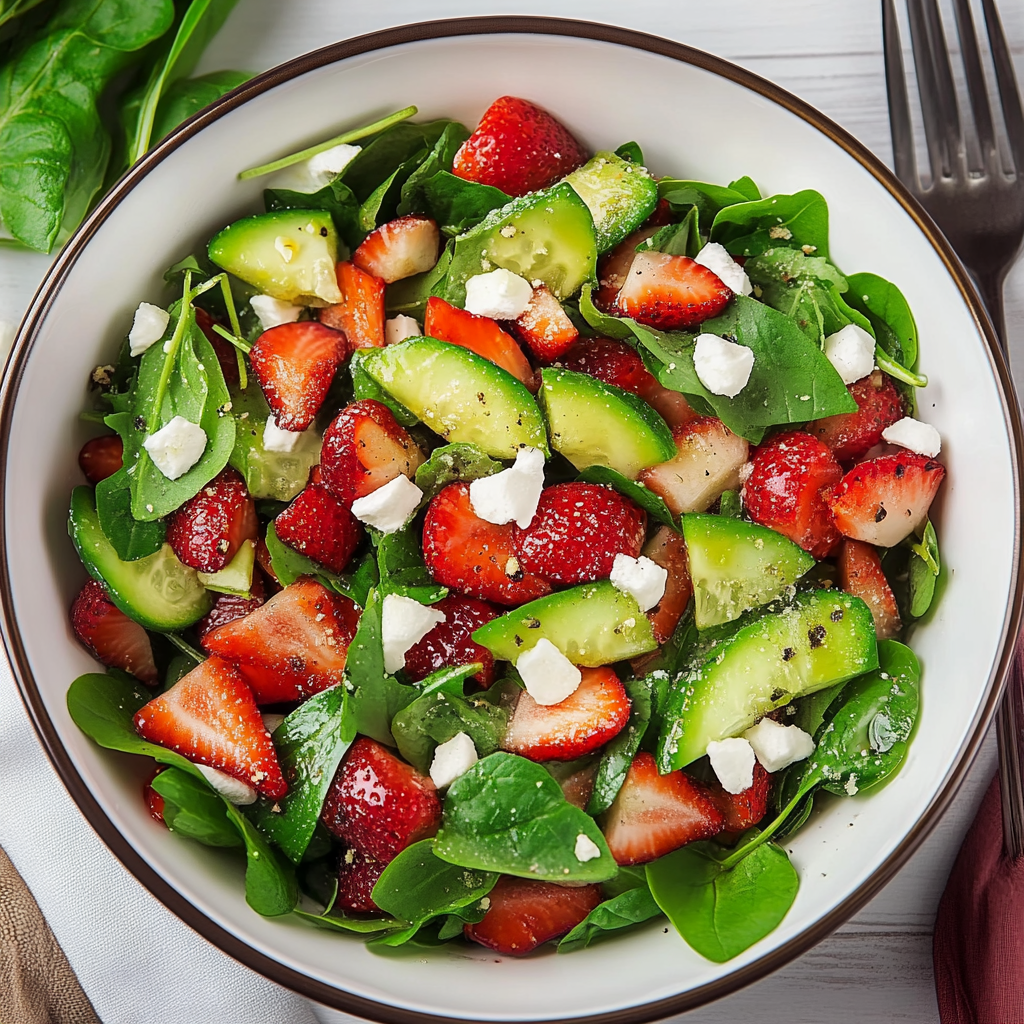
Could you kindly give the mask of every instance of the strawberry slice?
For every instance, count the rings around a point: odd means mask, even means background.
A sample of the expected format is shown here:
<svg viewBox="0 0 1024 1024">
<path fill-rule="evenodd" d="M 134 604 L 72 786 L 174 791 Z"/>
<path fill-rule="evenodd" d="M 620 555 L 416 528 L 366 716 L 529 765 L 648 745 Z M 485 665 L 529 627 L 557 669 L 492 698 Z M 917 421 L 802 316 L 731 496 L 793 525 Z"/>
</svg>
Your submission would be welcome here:
<svg viewBox="0 0 1024 1024">
<path fill-rule="evenodd" d="M 545 595 L 551 591 L 550 584 L 538 575 L 524 571 L 515 541 L 516 524 L 495 525 L 477 517 L 471 506 L 468 483 L 456 483 L 446 487 L 429 504 L 423 528 L 423 552 L 425 562 L 433 577 L 445 586 L 470 596 L 504 605 L 517 605 Z"/>
<path fill-rule="evenodd" d="M 721 832 L 724 826 L 724 817 L 706 787 L 681 771 L 659 776 L 653 754 L 641 751 L 633 761 L 622 787 L 605 816 L 603 827 L 605 837 L 613 857 L 621 865 L 642 864 L 658 858 L 688 843 L 709 838 Z"/>
<path fill-rule="evenodd" d="M 386 864 L 410 844 L 434 835 L 441 823 L 441 804 L 433 782 L 380 744 L 366 737 L 360 737 L 353 744 L 339 767 L 326 797 L 321 819 L 331 832 L 360 853 Z"/>
<path fill-rule="evenodd" d="M 427 301 L 424 322 L 424 335 L 466 348 L 506 370 L 532 390 L 536 390 L 535 374 L 517 342 L 492 319 L 467 312 L 451 305 L 442 299 L 432 296 Z"/>
<path fill-rule="evenodd" d="M 228 564 L 245 540 L 255 540 L 258 534 L 258 523 L 254 503 L 240 474 L 231 467 L 226 467 L 221 473 L 170 515 L 167 521 L 167 539 L 179 560 L 192 568 L 205 573 L 217 573 Z"/>
<path fill-rule="evenodd" d="M 733 794 L 726 791 L 717 780 L 708 785 L 709 794 L 724 818 L 724 830 L 728 832 L 742 832 L 758 824 L 766 814 L 771 777 L 761 764 L 755 761 L 752 786 L 738 794 Z"/>
<path fill-rule="evenodd" d="M 544 284 L 534 288 L 533 296 L 528 306 L 515 322 L 514 330 L 518 338 L 527 345 L 535 357 L 542 362 L 550 363 L 560 358 L 579 337 L 579 332 L 560 303 Z"/>
<path fill-rule="evenodd" d="M 646 613 L 651 622 L 655 638 L 659 644 L 665 643 L 672 635 L 693 593 L 693 587 L 689 569 L 687 550 L 684 538 L 668 526 L 662 525 L 643 549 L 642 554 L 669 571 L 665 591 L 658 604 Z"/>
<path fill-rule="evenodd" d="M 389 284 L 431 269 L 437 261 L 440 242 L 440 235 L 437 223 L 433 220 L 419 215 L 406 215 L 385 223 L 369 234 L 352 255 L 352 261 L 356 266 Z"/>
<path fill-rule="evenodd" d="M 231 385 L 240 383 L 237 354 L 235 347 L 214 329 L 214 325 L 219 322 L 210 314 L 200 307 L 194 307 L 196 323 L 213 348 L 226 383 Z"/>
<path fill-rule="evenodd" d="M 264 537 L 258 538 L 255 555 L 257 564 L 264 574 L 266 587 L 272 594 L 280 591 L 281 585 L 273 568 L 271 556 Z"/>
<path fill-rule="evenodd" d="M 617 311 L 646 325 L 662 330 L 672 330 L 692 327 L 721 313 L 734 293 L 711 271 L 689 258 L 648 250 L 635 255 L 615 302 Z"/>
<path fill-rule="evenodd" d="M 656 224 L 650 223 L 631 234 L 608 253 L 601 257 L 598 263 L 598 288 L 593 294 L 593 299 L 598 308 L 605 312 L 613 315 L 617 312 L 615 300 L 626 279 L 636 253 L 637 246 L 651 238 L 659 230 Z"/>
<path fill-rule="evenodd" d="M 482 117 L 476 129 L 455 155 L 452 173 L 458 177 L 496 187 L 514 197 L 551 186 L 586 161 L 586 152 L 565 126 L 544 110 L 526 100 L 504 95 L 492 103 Z"/>
<path fill-rule="evenodd" d="M 175 751 L 195 763 L 215 768 L 247 783 L 269 798 L 276 799 L 288 792 L 274 747 L 249 688 L 235 667 L 218 658 L 211 657 L 195 667 L 172 687 L 141 708 L 134 716 L 135 729 L 144 739 Z"/>
<path fill-rule="evenodd" d="M 265 603 L 267 595 L 262 573 L 258 570 L 254 570 L 249 598 L 223 593 L 216 594 L 213 607 L 195 626 L 199 641 L 202 643 L 208 633 L 229 622 L 242 618 Z"/>
<path fill-rule="evenodd" d="M 336 573 L 343 572 L 364 534 L 361 524 L 353 515 L 348 507 L 332 495 L 320 481 L 319 467 L 314 467 L 309 483 L 283 512 L 276 517 L 274 524 L 278 538 L 284 543 Z"/>
<path fill-rule="evenodd" d="M 79 465 L 88 482 L 94 485 L 116 473 L 122 467 L 123 453 L 123 442 L 117 434 L 94 438 L 86 442 L 80 451 L 78 458 Z"/>
<path fill-rule="evenodd" d="M 126 615 L 111 602 L 103 585 L 95 580 L 89 580 L 75 598 L 70 611 L 71 625 L 76 637 L 102 664 L 128 672 L 150 686 L 157 685 L 158 677 L 150 639 L 144 628 Z"/>
<path fill-rule="evenodd" d="M 503 749 L 535 761 L 571 761 L 595 750 L 618 734 L 628 721 L 631 704 L 622 684 L 611 667 L 581 668 L 582 680 L 574 693 L 558 704 L 546 706 L 537 704 L 527 691 L 521 692 L 503 742 Z"/>
<path fill-rule="evenodd" d="M 264 394 L 280 428 L 297 432 L 306 430 L 311 424 L 322 404 L 339 365 L 347 356 L 349 350 L 345 334 L 319 323 L 308 321 L 287 323 L 272 328 L 261 335 L 250 352 L 251 363 Z"/>
<path fill-rule="evenodd" d="M 164 814 L 165 802 L 163 796 L 153 788 L 152 782 L 162 771 L 166 770 L 166 766 L 159 765 L 143 786 L 143 797 L 152 818 L 162 824 L 166 825 L 163 814 Z"/>
<path fill-rule="evenodd" d="M 431 607 L 445 614 L 446 620 L 433 627 L 421 640 L 407 651 L 405 658 L 405 672 L 413 682 L 419 681 L 438 669 L 481 662 L 483 669 L 471 678 L 487 689 L 494 680 L 494 658 L 490 651 L 472 640 L 472 632 L 501 614 L 498 609 L 481 600 L 454 594 L 449 595 Z"/>
<path fill-rule="evenodd" d="M 634 558 L 639 555 L 646 534 L 646 513 L 633 502 L 608 486 L 575 482 L 554 485 L 543 490 L 533 519 L 527 529 L 516 528 L 516 545 L 519 551 L 522 568 L 554 583 L 574 584 L 609 578 L 616 554 L 622 553 Z"/>
<path fill-rule="evenodd" d="M 424 459 L 424 455 L 407 431 L 400 426 L 389 408 L 376 400 L 364 399 L 347 406 L 335 418 L 324 433 L 320 467 L 324 486 L 339 500 L 350 506 L 353 501 L 371 493 L 402 474 L 412 478 Z"/>
<path fill-rule="evenodd" d="M 841 545 L 837 559 L 841 587 L 844 591 L 862 599 L 871 611 L 878 639 L 889 639 L 898 635 L 902 627 L 897 603 L 887 579 L 882 569 L 878 551 L 871 545 L 857 540 L 845 539 Z"/>
<path fill-rule="evenodd" d="M 380 912 L 372 898 L 372 891 L 387 864 L 350 847 L 342 854 L 339 866 L 336 906 L 347 910 L 359 912 Z"/>
<path fill-rule="evenodd" d="M 258 704 L 270 704 L 304 699 L 341 681 L 348 647 L 355 633 L 360 610 L 347 598 L 333 593 L 312 579 L 301 577 L 245 617 L 231 621 L 209 632 L 202 641 L 205 650 L 237 665 L 242 675 L 249 684 Z"/>
<path fill-rule="evenodd" d="M 383 347 L 385 343 L 385 281 L 348 262 L 338 262 L 336 269 L 338 285 L 343 297 L 343 302 L 320 309 L 319 317 L 320 323 L 343 333 L 352 349 L 371 347 Z"/>
<path fill-rule="evenodd" d="M 745 508 L 753 521 L 773 529 L 787 537 L 819 559 L 824 558 L 839 541 L 839 533 L 822 492 L 841 480 L 842 471 L 828 447 L 820 440 L 803 431 L 790 431 L 776 436 L 756 450 L 751 471 L 743 491 Z"/>
<path fill-rule="evenodd" d="M 846 536 L 880 547 L 892 547 L 923 525 L 932 502 L 945 474 L 944 467 L 933 459 L 905 450 L 856 465 L 828 492 L 827 502 L 839 531 Z"/>
<path fill-rule="evenodd" d="M 831 449 L 836 460 L 842 463 L 849 463 L 861 457 L 882 441 L 882 432 L 905 415 L 904 403 L 890 378 L 877 370 L 847 388 L 858 405 L 858 412 L 840 414 L 808 423 L 805 429 L 824 443 Z"/>
</svg>

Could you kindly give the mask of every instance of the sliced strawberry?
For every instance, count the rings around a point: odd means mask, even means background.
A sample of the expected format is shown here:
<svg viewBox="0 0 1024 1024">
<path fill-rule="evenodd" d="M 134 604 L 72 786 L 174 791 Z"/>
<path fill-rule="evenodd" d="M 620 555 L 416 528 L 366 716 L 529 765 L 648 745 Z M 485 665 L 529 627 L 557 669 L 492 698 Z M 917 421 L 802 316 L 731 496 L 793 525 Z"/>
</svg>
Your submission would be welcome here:
<svg viewBox="0 0 1024 1024">
<path fill-rule="evenodd" d="M 585 758 L 582 764 L 551 762 L 545 766 L 559 784 L 567 801 L 574 806 L 585 810 L 591 798 L 600 761 L 593 758 Z"/>
<path fill-rule="evenodd" d="M 343 572 L 364 534 L 363 528 L 347 506 L 333 496 L 321 482 L 312 479 L 304 489 L 274 521 L 275 531 L 282 542 L 336 573 Z"/>
<path fill-rule="evenodd" d="M 839 531 L 846 536 L 880 547 L 892 547 L 923 525 L 932 502 L 945 474 L 944 467 L 933 459 L 905 450 L 857 464 L 828 494 L 827 502 Z"/>
<path fill-rule="evenodd" d="M 123 453 L 123 442 L 117 434 L 94 438 L 86 442 L 80 451 L 78 458 L 79 465 L 88 482 L 94 485 L 116 473 L 122 467 Z"/>
<path fill-rule="evenodd" d="M 877 370 L 847 388 L 857 403 L 858 412 L 846 413 L 820 419 L 807 424 L 806 431 L 826 444 L 840 463 L 849 463 L 861 457 L 882 440 L 882 432 L 905 415 L 904 402 L 889 377 Z"/>
<path fill-rule="evenodd" d="M 287 792 L 275 750 L 250 690 L 236 668 L 217 657 L 211 657 L 198 665 L 167 691 L 145 705 L 134 716 L 135 730 L 145 739 L 175 751 L 195 763 L 215 768 L 245 782 L 267 797 L 277 799 Z"/>
<path fill-rule="evenodd" d="M 152 782 L 162 771 L 166 770 L 166 766 L 159 765 L 143 787 L 143 797 L 152 818 L 162 824 L 166 824 L 164 817 L 165 800 L 153 787 Z"/>
<path fill-rule="evenodd" d="M 721 313 L 734 293 L 711 271 L 689 258 L 649 250 L 636 254 L 615 301 L 617 311 L 642 323 L 664 331 L 692 327 Z"/>
<path fill-rule="evenodd" d="M 405 672 L 413 682 L 419 681 L 438 669 L 480 662 L 484 667 L 473 678 L 486 689 L 494 680 L 494 658 L 490 651 L 473 641 L 471 633 L 502 613 L 498 609 L 481 600 L 454 594 L 449 595 L 431 607 L 445 614 L 446 620 L 433 627 L 421 640 L 407 651 L 405 658 Z"/>
<path fill-rule="evenodd" d="M 70 611 L 71 625 L 77 639 L 104 665 L 121 669 L 134 675 L 148 685 L 157 685 L 158 676 L 150 640 L 144 628 L 126 615 L 111 602 L 103 585 L 90 579 L 75 598 Z"/>
<path fill-rule="evenodd" d="M 359 852 L 386 863 L 409 845 L 434 835 L 441 824 L 441 804 L 433 782 L 380 744 L 366 737 L 360 737 L 352 746 L 339 767 L 326 797 L 321 819 L 330 831 Z"/>
<path fill-rule="evenodd" d="M 503 741 L 503 749 L 535 761 L 571 761 L 595 750 L 618 734 L 627 723 L 631 705 L 621 682 L 611 668 L 582 668 L 582 680 L 574 693 L 558 704 L 547 706 L 537 704 L 527 691 L 521 693 Z"/>
<path fill-rule="evenodd" d="M 352 255 L 352 263 L 388 284 L 429 270 L 437 263 L 440 235 L 437 223 L 431 219 L 417 215 L 406 215 L 386 223 L 369 234 Z"/>
<path fill-rule="evenodd" d="M 621 865 L 647 863 L 688 843 L 709 838 L 719 833 L 724 828 L 724 817 L 705 786 L 679 771 L 659 776 L 653 755 L 641 751 L 634 759 L 622 787 L 605 816 L 603 827 L 606 840 L 614 858 Z"/>
<path fill-rule="evenodd" d="M 543 363 L 550 363 L 561 357 L 579 337 L 579 332 L 560 303 L 544 284 L 534 288 L 533 296 L 528 306 L 515 322 L 514 330 L 518 338 L 527 345 L 535 357 Z"/>
<path fill-rule="evenodd" d="M 207 634 L 202 642 L 205 650 L 237 665 L 261 705 L 303 699 L 341 681 L 347 653 L 359 619 L 359 609 L 347 598 L 333 593 L 310 578 L 301 577 L 245 617 L 228 622 Z"/>
<path fill-rule="evenodd" d="M 385 343 L 385 282 L 349 262 L 339 262 L 336 268 L 338 285 L 343 297 L 342 302 L 319 310 L 320 323 L 343 333 L 352 349 L 371 347 L 383 347 Z"/>
<path fill-rule="evenodd" d="M 742 832 L 758 824 L 766 814 L 771 777 L 761 764 L 755 761 L 753 773 L 753 783 L 749 788 L 738 794 L 733 794 L 726 791 L 717 780 L 708 786 L 709 794 L 724 818 L 724 830 L 730 832 Z"/>
<path fill-rule="evenodd" d="M 350 506 L 353 501 L 371 493 L 400 475 L 412 477 L 424 460 L 424 455 L 407 431 L 399 425 L 390 409 L 382 403 L 371 399 L 364 399 L 347 406 L 335 418 L 324 433 L 320 467 L 324 485 L 337 499 Z"/>
<path fill-rule="evenodd" d="M 346 910 L 358 912 L 374 912 L 379 910 L 372 898 L 372 890 L 386 866 L 385 862 L 364 854 L 350 847 L 342 855 L 339 867 L 336 906 Z"/>
<path fill-rule="evenodd" d="M 231 343 L 217 332 L 213 327 L 219 322 L 205 310 L 200 307 L 194 307 L 196 322 L 214 350 L 216 356 L 226 383 L 230 385 L 240 383 L 237 351 Z"/>
<path fill-rule="evenodd" d="M 253 368 L 279 428 L 298 432 L 306 430 L 312 423 L 324 400 L 338 367 L 348 354 L 349 348 L 344 334 L 320 323 L 308 321 L 282 324 L 262 333 L 249 354 Z"/>
<path fill-rule="evenodd" d="M 455 155 L 453 173 L 458 177 L 496 187 L 514 197 L 551 186 L 586 161 L 586 152 L 568 130 L 550 114 L 526 100 L 505 95 L 494 101 L 482 117 L 476 129 Z"/>
<path fill-rule="evenodd" d="M 208 633 L 229 622 L 242 618 L 265 603 L 267 595 L 262 572 L 254 569 L 249 598 L 223 593 L 216 594 L 213 607 L 194 627 L 201 644 Z"/>
<path fill-rule="evenodd" d="M 633 502 L 608 486 L 575 482 L 554 485 L 543 490 L 533 519 L 526 530 L 516 528 L 516 545 L 519 551 L 522 568 L 554 583 L 574 584 L 609 578 L 616 553 L 636 558 L 639 554 L 646 534 L 646 513 Z"/>
<path fill-rule="evenodd" d="M 840 576 L 840 585 L 843 590 L 865 601 L 871 611 L 878 639 L 889 639 L 898 635 L 902 627 L 897 603 L 882 568 L 879 553 L 872 545 L 857 540 L 845 539 L 841 544 L 837 560 Z"/>
<path fill-rule="evenodd" d="M 516 524 L 495 525 L 477 517 L 471 506 L 468 483 L 458 483 L 447 486 L 429 504 L 423 529 L 423 552 L 426 565 L 435 579 L 453 590 L 502 605 L 517 605 L 548 594 L 552 588 L 546 580 L 524 570 L 515 541 Z"/>
<path fill-rule="evenodd" d="M 655 224 L 650 223 L 631 234 L 608 253 L 601 257 L 598 264 L 598 287 L 593 296 L 595 304 L 604 312 L 614 315 L 617 311 L 615 300 L 626 279 L 636 253 L 637 246 L 646 241 L 654 235 L 659 227 Z"/>
<path fill-rule="evenodd" d="M 659 644 L 665 643 L 672 635 L 693 593 L 693 587 L 689 569 L 686 545 L 682 536 L 667 526 L 661 526 L 643 549 L 643 554 L 668 571 L 665 592 L 658 604 L 646 613 L 651 622 L 655 638 Z"/>
<path fill-rule="evenodd" d="M 803 431 L 791 431 L 776 436 L 756 450 L 751 471 L 743 491 L 745 509 L 753 520 L 784 535 L 819 559 L 825 557 L 839 540 L 839 534 L 822 492 L 841 480 L 842 471 L 829 449 L 822 441 Z"/>
<path fill-rule="evenodd" d="M 265 581 L 270 592 L 275 593 L 281 589 L 280 582 L 273 568 L 272 561 L 265 539 L 262 535 L 257 541 L 256 552 L 256 560 L 265 577 Z"/>
</svg>

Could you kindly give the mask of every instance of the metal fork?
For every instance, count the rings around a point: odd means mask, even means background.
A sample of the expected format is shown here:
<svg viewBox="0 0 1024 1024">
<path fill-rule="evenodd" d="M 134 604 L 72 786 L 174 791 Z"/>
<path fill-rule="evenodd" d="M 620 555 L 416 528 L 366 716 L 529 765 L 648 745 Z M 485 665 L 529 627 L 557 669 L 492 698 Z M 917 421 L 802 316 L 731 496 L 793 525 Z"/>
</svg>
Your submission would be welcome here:
<svg viewBox="0 0 1024 1024">
<path fill-rule="evenodd" d="M 961 124 L 952 69 L 937 0 L 907 0 L 912 47 L 930 168 L 930 183 L 924 187 L 918 173 L 896 12 L 893 0 L 882 0 L 884 51 L 890 123 L 896 174 L 929 212 L 976 281 L 1004 352 L 1006 347 L 1003 284 L 1008 271 L 1019 254 L 1024 236 L 1024 115 L 1007 44 L 993 0 L 981 0 L 995 75 L 997 101 L 1001 110 L 1012 166 L 1005 169 L 997 141 L 995 123 L 969 0 L 953 0 L 970 108 L 979 149 L 972 154 Z M 1024 689 L 1015 658 L 997 719 L 1005 853 L 1017 859 L 1024 851 Z"/>
</svg>

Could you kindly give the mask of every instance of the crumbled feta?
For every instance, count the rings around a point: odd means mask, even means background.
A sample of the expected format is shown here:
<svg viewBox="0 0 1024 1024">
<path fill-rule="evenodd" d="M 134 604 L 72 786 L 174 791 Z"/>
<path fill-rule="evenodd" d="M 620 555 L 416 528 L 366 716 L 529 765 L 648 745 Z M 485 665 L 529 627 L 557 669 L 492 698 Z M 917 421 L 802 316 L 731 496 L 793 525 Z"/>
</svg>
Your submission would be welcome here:
<svg viewBox="0 0 1024 1024">
<path fill-rule="evenodd" d="M 261 718 L 268 733 L 273 734 L 284 720 L 285 716 L 277 713 L 267 712 L 261 714 Z"/>
<path fill-rule="evenodd" d="M 130 353 L 133 357 L 142 354 L 162 337 L 167 327 L 169 320 L 169 312 L 157 306 L 143 301 L 137 309 L 134 315 L 133 324 L 129 334 Z"/>
<path fill-rule="evenodd" d="M 395 533 L 403 527 L 415 511 L 423 497 L 423 492 L 406 476 L 400 475 L 367 495 L 354 501 L 351 507 L 352 514 L 362 522 L 375 528 L 386 534 Z"/>
<path fill-rule="evenodd" d="M 250 303 L 265 331 L 280 325 L 297 321 L 304 308 L 266 295 L 257 295 L 250 298 Z"/>
<path fill-rule="evenodd" d="M 726 249 L 719 243 L 709 242 L 700 251 L 695 258 L 695 262 L 707 268 L 719 278 L 734 293 L 749 296 L 752 292 L 752 285 L 743 267 L 736 263 Z"/>
<path fill-rule="evenodd" d="M 799 727 L 783 725 L 769 718 L 763 718 L 759 723 L 746 731 L 743 736 L 750 744 L 759 762 L 770 774 L 779 771 L 796 761 L 805 759 L 814 751 L 815 745 L 811 736 Z"/>
<path fill-rule="evenodd" d="M 197 763 L 196 767 L 216 792 L 226 800 L 237 806 L 246 806 L 254 803 L 257 796 L 256 790 L 245 782 L 216 769 Z"/>
<path fill-rule="evenodd" d="M 577 835 L 574 851 L 575 857 L 581 862 L 586 862 L 600 857 L 601 853 L 600 848 L 585 833 L 581 833 Z"/>
<path fill-rule="evenodd" d="M 529 305 L 533 295 L 533 289 L 529 282 L 517 275 L 505 269 L 500 268 L 491 272 L 474 276 L 466 280 L 466 293 L 465 308 L 468 312 L 496 319 L 517 319 Z"/>
<path fill-rule="evenodd" d="M 871 373 L 874 367 L 875 341 L 867 332 L 855 324 L 848 324 L 839 331 L 825 338 L 824 343 L 824 353 L 839 374 L 844 383 L 850 385 Z"/>
<path fill-rule="evenodd" d="M 268 187 L 283 189 L 307 194 L 318 191 L 332 181 L 360 151 L 361 147 L 345 144 L 339 144 L 306 160 L 279 171 L 268 183 Z"/>
<path fill-rule="evenodd" d="M 451 739 L 437 746 L 429 770 L 430 777 L 437 789 L 441 789 L 449 785 L 473 766 L 478 760 L 478 753 L 470 736 L 464 732 L 460 732 Z"/>
<path fill-rule="evenodd" d="M 910 417 L 905 417 L 883 430 L 882 436 L 885 441 L 908 449 L 919 454 L 932 458 L 938 455 L 941 449 L 941 438 L 938 431 L 931 425 Z"/>
<path fill-rule="evenodd" d="M 404 667 L 406 652 L 437 625 L 446 621 L 446 615 L 437 609 L 425 606 L 410 598 L 394 594 L 387 594 L 383 601 L 381 630 L 385 672 L 393 673 Z"/>
<path fill-rule="evenodd" d="M 516 667 L 523 680 L 527 691 L 537 704 L 548 706 L 560 703 L 574 693 L 583 678 L 580 670 L 549 640 L 541 638 L 534 647 L 518 656 Z"/>
<path fill-rule="evenodd" d="M 514 520 L 520 528 L 526 529 L 535 515 L 544 483 L 544 455 L 539 449 L 527 447 L 519 450 L 513 466 L 494 475 L 472 481 L 470 485 L 470 502 L 475 515 L 486 521 L 498 525 L 504 525 Z"/>
<path fill-rule="evenodd" d="M 305 431 L 291 431 L 278 427 L 275 416 L 271 415 L 267 419 L 263 434 L 263 446 L 266 451 L 280 453 L 292 453 Z"/>
<path fill-rule="evenodd" d="M 385 321 L 385 345 L 392 345 L 411 337 L 417 337 L 422 336 L 423 332 L 418 322 L 412 317 L 400 314 Z"/>
<path fill-rule="evenodd" d="M 207 435 L 201 427 L 177 415 L 162 428 L 144 440 L 143 446 L 149 454 L 154 464 L 164 476 L 171 480 L 176 480 L 187 472 L 203 455 L 207 442 Z"/>
<path fill-rule="evenodd" d="M 621 592 L 632 596 L 636 599 L 641 611 L 646 611 L 656 606 L 664 594 L 668 576 L 667 570 L 645 556 L 635 558 L 619 552 L 614 559 L 610 577 L 613 586 Z"/>
<path fill-rule="evenodd" d="M 712 334 L 702 334 L 697 337 L 693 355 L 695 372 L 702 383 L 711 393 L 733 398 L 747 385 L 754 362 L 754 354 L 751 349 Z"/>
<path fill-rule="evenodd" d="M 710 741 L 706 751 L 715 774 L 726 791 L 733 794 L 739 794 L 753 785 L 753 771 L 755 760 L 755 753 L 749 741 L 744 738 L 730 738 L 720 741 Z"/>
</svg>

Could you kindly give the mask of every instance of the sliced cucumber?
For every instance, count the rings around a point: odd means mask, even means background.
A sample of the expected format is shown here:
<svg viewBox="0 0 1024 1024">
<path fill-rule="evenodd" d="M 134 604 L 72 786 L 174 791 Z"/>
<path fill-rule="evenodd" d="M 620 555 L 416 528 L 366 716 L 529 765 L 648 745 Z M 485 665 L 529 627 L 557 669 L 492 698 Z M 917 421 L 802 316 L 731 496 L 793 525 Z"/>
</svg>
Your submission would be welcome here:
<svg viewBox="0 0 1024 1024">
<path fill-rule="evenodd" d="M 657 645 L 650 622 L 633 597 L 618 591 L 608 580 L 579 586 L 530 602 L 482 626 L 473 633 L 473 639 L 490 650 L 496 658 L 515 663 L 520 655 L 534 646 L 541 638 L 546 638 L 576 665 L 592 667 L 607 665 L 655 650 Z"/>
<path fill-rule="evenodd" d="M 786 537 L 766 527 L 722 515 L 686 514 L 682 519 L 695 598 L 695 622 L 699 629 L 732 621 L 744 613 L 782 596 L 789 587 L 816 563 L 813 557 Z"/>
<path fill-rule="evenodd" d="M 404 427 L 412 426 L 419 422 L 416 416 L 393 398 L 367 373 L 362 360 L 371 349 L 355 349 L 350 359 L 349 367 L 355 400 L 372 399 L 386 405 L 393 413 L 397 422 Z"/>
<path fill-rule="evenodd" d="M 120 559 L 100 528 L 92 488 L 80 485 L 73 490 L 69 519 L 69 533 L 89 574 L 106 585 L 111 600 L 125 614 L 147 628 L 162 632 L 182 630 L 195 622 L 212 608 L 213 598 L 200 584 L 196 572 L 179 561 L 169 544 L 165 543 L 158 552 L 141 559 L 125 562 Z"/>
<path fill-rule="evenodd" d="M 231 224 L 212 238 L 208 250 L 209 258 L 218 266 L 270 296 L 300 305 L 322 306 L 342 301 L 335 269 L 338 253 L 338 241 L 331 215 L 325 211 L 281 210 L 249 217 Z"/>
<path fill-rule="evenodd" d="M 519 198 L 491 213 L 477 226 L 457 238 L 449 271 L 445 298 L 461 308 L 465 302 L 465 283 L 468 278 L 497 268 L 504 268 L 532 282 L 541 280 L 559 300 L 571 296 L 586 281 L 595 279 L 597 251 L 593 220 L 585 203 L 569 184 L 563 184 Z"/>
<path fill-rule="evenodd" d="M 215 573 L 197 572 L 198 580 L 207 590 L 249 598 L 251 589 L 255 562 L 255 541 L 248 540 L 243 542 L 231 561 L 221 570 Z"/>
<path fill-rule="evenodd" d="M 488 455 L 511 460 L 522 447 L 536 447 L 548 454 L 547 438 L 543 418 L 532 396 L 523 384 L 506 371 L 465 348 L 425 337 L 418 337 L 368 352 L 362 359 L 366 373 L 397 401 L 447 441 L 474 444 Z"/>
<path fill-rule="evenodd" d="M 663 774 L 687 765 L 705 754 L 709 742 L 739 735 L 767 713 L 795 699 L 877 668 L 878 662 L 876 639 L 871 613 L 864 601 L 833 589 L 800 594 L 792 604 L 780 610 L 771 609 L 713 648 L 699 670 L 677 677 L 667 698 L 657 755 L 659 769 Z"/>
<path fill-rule="evenodd" d="M 585 374 L 562 369 L 547 368 L 542 371 L 542 383 L 538 397 L 547 419 L 552 446 L 580 470 L 596 465 L 610 468 L 634 481 L 641 470 L 676 457 L 676 448 L 671 431 L 660 415 L 635 395 Z"/>
<path fill-rule="evenodd" d="M 598 253 L 602 253 L 614 247 L 648 218 L 655 208 L 658 200 L 658 185 L 645 167 L 625 160 L 611 152 L 598 152 L 582 167 L 572 172 L 563 180 L 573 188 L 586 204 L 594 220 Z"/>
</svg>

